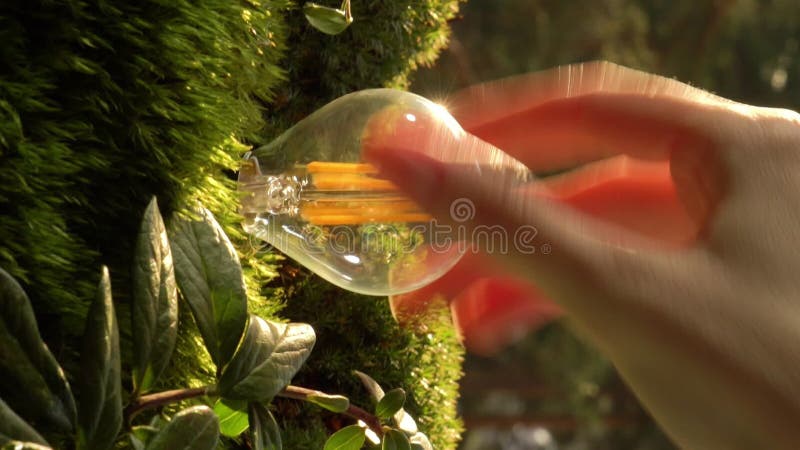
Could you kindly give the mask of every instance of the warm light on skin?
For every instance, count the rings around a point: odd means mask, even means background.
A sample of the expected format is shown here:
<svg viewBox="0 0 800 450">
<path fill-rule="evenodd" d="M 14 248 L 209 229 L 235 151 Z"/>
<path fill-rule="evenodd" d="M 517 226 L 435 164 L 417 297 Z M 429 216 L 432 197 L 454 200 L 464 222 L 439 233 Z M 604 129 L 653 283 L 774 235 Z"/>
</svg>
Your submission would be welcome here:
<svg viewBox="0 0 800 450">
<path fill-rule="evenodd" d="M 537 173 L 583 166 L 552 181 L 555 199 L 521 198 L 513 183 L 494 182 L 431 158 L 407 156 L 419 146 L 390 145 L 372 150 L 370 160 L 382 168 L 381 176 L 394 182 L 427 210 L 444 212 L 452 198 L 470 198 L 478 211 L 491 210 L 493 214 L 478 214 L 475 226 L 534 224 L 554 250 L 548 255 L 491 254 L 490 263 L 458 268 L 426 287 L 426 296 L 395 296 L 394 310 L 409 311 L 438 294 L 453 300 L 455 320 L 467 340 L 496 351 L 519 314 L 520 307 L 549 297 L 563 307 L 574 327 L 606 354 L 648 410 L 680 448 L 715 449 L 795 449 L 800 439 L 796 419 L 800 414 L 800 355 L 797 351 L 798 329 L 796 230 L 800 157 L 800 117 L 795 112 L 754 107 L 722 99 L 677 81 L 601 62 L 574 65 L 471 87 L 453 99 L 459 120 L 469 133 L 514 155 Z M 442 140 L 430 146 L 446 156 L 465 154 L 464 143 Z M 519 297 L 507 295 L 508 275 L 517 276 L 535 291 L 518 290 Z M 688 241 L 688 249 L 660 245 L 677 239 Z M 521 322 L 533 328 L 542 323 L 532 314 Z M 642 164 L 614 158 L 621 154 L 647 161 Z M 435 171 L 439 176 L 423 187 L 420 180 Z M 490 290 L 481 285 L 487 279 L 496 281 Z"/>
</svg>

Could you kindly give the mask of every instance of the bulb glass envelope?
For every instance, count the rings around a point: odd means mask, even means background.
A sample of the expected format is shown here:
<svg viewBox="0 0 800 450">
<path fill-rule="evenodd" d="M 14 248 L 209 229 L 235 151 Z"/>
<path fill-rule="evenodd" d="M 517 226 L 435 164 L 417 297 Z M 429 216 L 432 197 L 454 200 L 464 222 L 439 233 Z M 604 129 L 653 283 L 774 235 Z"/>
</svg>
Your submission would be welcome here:
<svg viewBox="0 0 800 450">
<path fill-rule="evenodd" d="M 367 134 L 393 135 L 397 127 L 411 127 L 435 124 L 435 132 L 447 134 L 449 139 L 460 139 L 466 134 L 444 108 L 419 96 L 403 91 L 387 89 L 374 89 L 349 94 L 333 101 L 298 123 L 272 142 L 246 154 L 239 177 L 245 230 L 254 236 L 265 241 L 332 283 L 349 290 L 370 295 L 392 295 L 418 289 L 439 278 L 455 265 L 465 250 L 456 228 L 435 221 L 387 181 L 377 177 L 377 171 L 361 159 L 362 141 Z"/>
</svg>

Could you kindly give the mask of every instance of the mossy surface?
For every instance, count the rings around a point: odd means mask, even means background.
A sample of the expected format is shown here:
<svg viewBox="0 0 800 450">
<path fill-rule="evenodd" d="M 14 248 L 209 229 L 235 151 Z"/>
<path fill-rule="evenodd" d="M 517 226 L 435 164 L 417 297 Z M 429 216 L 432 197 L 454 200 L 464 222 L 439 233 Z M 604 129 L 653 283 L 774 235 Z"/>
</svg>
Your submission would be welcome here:
<svg viewBox="0 0 800 450">
<path fill-rule="evenodd" d="M 0 122 L 0 263 L 24 282 L 41 315 L 50 315 L 71 335 L 79 330 L 92 287 L 90 281 L 101 261 L 111 266 L 116 299 L 127 298 L 127 267 L 140 216 L 149 198 L 156 194 L 165 215 L 194 198 L 214 209 L 231 209 L 233 185 L 221 170 L 234 168 L 240 150 L 234 138 L 244 138 L 262 127 L 261 105 L 270 100 L 272 89 L 284 79 L 277 63 L 283 50 L 286 1 L 255 2 L 205 1 L 198 4 L 186 1 L 121 2 L 78 0 L 58 2 L 8 0 L 0 5 Z"/>
</svg>

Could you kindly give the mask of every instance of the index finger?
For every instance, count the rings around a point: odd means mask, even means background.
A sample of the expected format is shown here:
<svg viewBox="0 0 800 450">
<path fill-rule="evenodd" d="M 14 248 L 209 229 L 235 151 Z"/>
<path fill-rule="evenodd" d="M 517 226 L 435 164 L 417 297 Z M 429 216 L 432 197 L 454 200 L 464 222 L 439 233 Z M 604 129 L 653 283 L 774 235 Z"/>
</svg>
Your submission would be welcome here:
<svg viewBox="0 0 800 450">
<path fill-rule="evenodd" d="M 447 101 L 448 108 L 466 131 L 506 151 L 536 172 L 568 168 L 583 163 L 621 154 L 647 159 L 666 160 L 677 142 L 696 148 L 706 145 L 710 128 L 704 121 L 686 116 L 686 104 L 690 104 L 700 114 L 702 110 L 723 108 L 732 102 L 675 80 L 604 62 L 596 62 L 561 67 L 547 71 L 486 83 L 463 90 Z M 633 111 L 627 107 L 616 108 L 615 104 L 632 97 L 658 99 L 659 111 Z"/>
</svg>

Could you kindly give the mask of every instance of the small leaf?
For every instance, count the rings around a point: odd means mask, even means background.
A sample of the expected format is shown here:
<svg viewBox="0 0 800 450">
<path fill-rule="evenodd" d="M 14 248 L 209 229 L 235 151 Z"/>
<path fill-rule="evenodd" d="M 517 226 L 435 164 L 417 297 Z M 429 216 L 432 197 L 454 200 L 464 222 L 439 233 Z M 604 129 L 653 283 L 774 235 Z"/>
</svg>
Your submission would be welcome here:
<svg viewBox="0 0 800 450">
<path fill-rule="evenodd" d="M 271 399 L 288 384 L 307 359 L 315 343 L 315 333 L 310 325 L 297 323 L 285 324 L 266 321 L 255 315 L 251 315 L 245 335 L 239 348 L 232 360 L 225 368 L 219 381 L 219 390 L 222 396 L 227 398 L 254 401 L 267 401 Z"/>
<path fill-rule="evenodd" d="M 201 221 L 176 220 L 174 227 L 170 231 L 175 273 L 180 290 L 190 307 L 202 337 L 211 356 L 219 371 L 229 361 L 235 352 L 247 322 L 247 297 L 242 270 L 236 251 L 222 229 L 208 210 L 200 210 Z"/>
<path fill-rule="evenodd" d="M 51 447 L 30 442 L 14 441 L 10 441 L 0 446 L 0 450 L 52 450 Z"/>
<path fill-rule="evenodd" d="M 141 224 L 137 241 L 132 276 L 133 287 L 132 298 L 132 330 L 134 338 L 133 375 L 134 393 L 147 392 L 169 363 L 176 342 L 178 325 L 178 311 L 177 292 L 172 255 L 163 221 L 154 196 L 146 209 Z"/>
<path fill-rule="evenodd" d="M 411 450 L 411 445 L 409 440 L 403 432 L 393 429 L 389 429 L 385 434 L 381 446 L 381 450 Z"/>
<path fill-rule="evenodd" d="M 239 400 L 232 400 L 218 399 L 213 408 L 219 419 L 220 425 L 220 431 L 222 435 L 230 437 L 236 437 L 246 431 L 249 426 L 247 408 L 247 403 Z"/>
<path fill-rule="evenodd" d="M 147 447 L 147 450 L 212 450 L 216 448 L 219 440 L 219 426 L 217 417 L 209 407 L 202 405 L 185 409 L 175 415 L 171 421 L 153 438 Z"/>
<path fill-rule="evenodd" d="M 405 391 L 399 387 L 386 393 L 377 404 L 375 411 L 376 417 L 383 419 L 388 419 L 401 410 L 405 402 L 406 396 Z"/>
<path fill-rule="evenodd" d="M 341 429 L 329 437 L 324 446 L 323 450 L 360 450 L 366 440 L 365 429 L 357 425 L 351 425 Z"/>
<path fill-rule="evenodd" d="M 335 35 L 339 34 L 349 27 L 353 20 L 350 10 L 350 0 L 345 0 L 341 9 L 337 9 L 324 6 L 310 2 L 305 3 L 303 10 L 305 17 L 312 26 L 318 30 L 330 35 Z"/>
<path fill-rule="evenodd" d="M 47 445 L 46 441 L 37 431 L 21 418 L 0 398 L 0 445 L 13 440 L 26 441 L 40 444 Z"/>
<path fill-rule="evenodd" d="M 352 372 L 362 381 L 362 383 L 375 401 L 377 402 L 381 400 L 385 394 L 381 386 L 372 378 L 368 375 L 362 372 L 356 370 Z"/>
<path fill-rule="evenodd" d="M 433 447 L 429 440 L 425 434 L 420 432 L 416 432 L 411 436 L 409 440 L 413 449 L 416 450 L 433 450 Z"/>
<path fill-rule="evenodd" d="M 250 434 L 253 450 L 282 450 L 282 441 L 279 427 L 275 419 L 269 410 L 260 403 L 252 402 L 249 408 L 250 430 Z"/>
<path fill-rule="evenodd" d="M 111 289 L 108 269 L 103 267 L 97 294 L 88 312 L 81 358 L 81 374 L 79 378 L 81 386 L 81 399 L 79 419 L 78 448 L 99 450 L 111 448 L 122 425 L 122 411 L 120 377 L 121 375 L 118 327 L 111 295 Z"/>
<path fill-rule="evenodd" d="M 410 435 L 413 435 L 418 432 L 418 428 L 414 419 L 403 408 L 394 415 L 393 420 L 398 428 L 403 431 Z"/>
<path fill-rule="evenodd" d="M 72 393 L 63 371 L 41 338 L 34 313 L 28 298 L 20 286 L 8 273 L 0 268 L 0 374 L 0 396 L 22 417 L 32 422 L 45 421 L 62 431 L 71 431 L 75 422 L 76 410 Z"/>
<path fill-rule="evenodd" d="M 400 409 L 394 416 L 393 420 L 398 427 L 400 429 L 410 435 L 417 433 L 418 429 L 415 421 L 404 409 Z M 362 383 L 374 399 L 379 402 L 384 397 L 384 392 L 380 385 L 375 380 L 365 373 L 358 371 L 354 371 L 354 374 L 358 376 Z"/>
<path fill-rule="evenodd" d="M 307 397 L 306 401 L 315 404 L 333 412 L 341 413 L 347 410 L 350 406 L 350 402 L 348 398 L 340 395 L 327 395 L 329 394 L 319 393 L 312 394 Z"/>
</svg>

